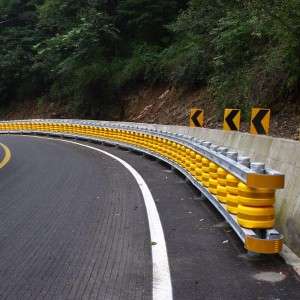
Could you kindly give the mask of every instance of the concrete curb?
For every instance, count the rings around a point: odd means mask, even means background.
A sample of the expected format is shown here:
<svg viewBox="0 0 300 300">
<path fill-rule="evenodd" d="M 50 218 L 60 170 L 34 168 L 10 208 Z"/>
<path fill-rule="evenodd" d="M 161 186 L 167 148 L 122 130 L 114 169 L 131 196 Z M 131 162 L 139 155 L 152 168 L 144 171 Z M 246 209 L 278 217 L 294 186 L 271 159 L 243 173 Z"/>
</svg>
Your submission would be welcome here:
<svg viewBox="0 0 300 300">
<path fill-rule="evenodd" d="M 281 250 L 280 256 L 284 259 L 286 263 L 292 267 L 296 273 L 300 276 L 300 257 L 297 256 L 289 247 L 284 244 L 283 247 L 282 252 Z"/>
</svg>

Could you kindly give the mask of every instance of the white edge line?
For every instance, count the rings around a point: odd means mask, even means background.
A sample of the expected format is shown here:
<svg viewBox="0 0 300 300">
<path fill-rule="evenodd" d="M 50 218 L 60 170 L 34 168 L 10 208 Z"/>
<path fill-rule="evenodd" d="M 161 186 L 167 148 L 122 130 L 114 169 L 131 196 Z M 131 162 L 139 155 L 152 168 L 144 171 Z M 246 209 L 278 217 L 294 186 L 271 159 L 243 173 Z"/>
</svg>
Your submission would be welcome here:
<svg viewBox="0 0 300 300">
<path fill-rule="evenodd" d="M 153 282 L 152 287 L 152 294 L 153 300 L 173 300 L 173 294 L 167 249 L 163 229 L 157 208 L 150 190 L 142 176 L 127 162 L 110 153 L 95 147 L 71 141 L 61 139 L 44 137 L 36 137 L 34 138 L 48 139 L 57 141 L 58 140 L 67 143 L 78 145 L 104 154 L 116 160 L 126 168 L 133 176 L 138 184 L 143 196 L 147 214 L 150 232 L 151 243 L 152 261 Z"/>
</svg>

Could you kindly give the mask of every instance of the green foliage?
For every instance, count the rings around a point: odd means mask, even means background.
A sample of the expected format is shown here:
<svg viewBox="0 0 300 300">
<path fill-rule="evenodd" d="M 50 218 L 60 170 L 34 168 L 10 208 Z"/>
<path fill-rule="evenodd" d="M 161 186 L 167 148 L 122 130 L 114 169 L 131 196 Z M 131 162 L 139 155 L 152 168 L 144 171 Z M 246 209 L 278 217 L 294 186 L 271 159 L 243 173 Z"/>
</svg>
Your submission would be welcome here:
<svg viewBox="0 0 300 300">
<path fill-rule="evenodd" d="M 295 94 L 299 85 L 300 66 L 299 55 L 300 33 L 299 29 L 300 15 L 300 2 L 296 0 L 284 0 L 242 1 L 234 0 L 230 1 L 220 0 L 191 0 L 188 9 L 182 12 L 170 28 L 176 35 L 176 40 L 165 53 L 165 61 L 174 69 L 169 73 L 171 82 L 182 84 L 193 83 L 195 79 L 202 79 L 195 82 L 197 84 L 208 84 L 211 91 L 219 101 L 222 107 L 226 105 L 232 105 L 246 107 L 254 103 L 271 103 Z M 192 70 L 202 70 L 197 72 L 180 72 L 180 70 L 189 70 L 192 65 Z M 184 67 L 179 64 L 182 58 Z M 189 49 L 193 49 L 190 56 Z M 189 44 L 194 45 L 189 48 Z"/>
<path fill-rule="evenodd" d="M 129 58 L 117 59 L 114 61 L 112 69 L 113 69 L 115 85 L 119 89 L 126 88 L 130 88 L 135 86 L 141 83 L 153 83 L 158 79 L 158 75 L 156 71 L 158 59 L 159 59 L 160 48 L 155 46 L 149 46 L 146 44 L 142 44 L 133 46 L 132 54 Z"/>
<path fill-rule="evenodd" d="M 1 104 L 5 104 L 8 99 L 15 97 L 15 95 L 26 96 L 37 89 L 34 85 L 38 80 L 31 68 L 34 58 L 32 47 L 39 39 L 39 35 L 35 31 L 34 27 L 36 20 L 36 16 L 32 8 L 35 1 L 25 1 L 21 2 L 16 0 L 2 0 L 0 3 L 0 65 L 0 94 Z M 21 9 L 19 13 L 17 11 Z"/>
<path fill-rule="evenodd" d="M 177 11 L 177 2 L 170 0 L 121 0 L 118 8 L 119 18 L 119 23 L 124 29 L 126 36 L 130 39 L 132 38 L 151 43 L 159 43 L 166 34 L 168 32 L 164 26 L 172 20 Z"/>
<path fill-rule="evenodd" d="M 62 34 L 58 34 L 38 44 L 33 47 L 37 50 L 36 61 L 38 65 L 42 65 L 49 73 L 49 78 L 53 83 L 50 93 L 50 97 L 54 99 L 72 99 L 72 107 L 78 108 L 82 114 L 91 114 L 95 97 L 110 99 L 108 86 L 109 86 L 110 71 L 108 66 L 112 56 L 111 50 L 115 45 L 118 40 L 118 31 L 113 24 L 110 23 L 110 18 L 103 13 L 91 9 L 87 14 L 82 15 L 76 26 L 67 31 Z"/>
<path fill-rule="evenodd" d="M 202 85 L 202 86 L 207 84 L 207 80 L 211 67 L 209 61 L 207 58 L 208 52 L 205 51 L 204 41 L 195 35 L 177 42 L 166 49 L 161 53 L 159 65 L 165 78 L 167 78 L 173 85 L 192 87 Z"/>
<path fill-rule="evenodd" d="M 213 71 L 214 46 L 212 42 L 212 32 L 221 17 L 226 14 L 226 9 L 231 6 L 231 1 L 207 0 L 194 0 L 189 2 L 189 7 L 179 15 L 175 22 L 168 27 L 173 33 L 176 38 L 174 42 L 162 53 L 161 65 L 165 67 L 166 73 L 171 83 L 179 85 L 194 86 L 203 86 L 207 85 L 210 75 Z"/>
<path fill-rule="evenodd" d="M 220 104 L 220 108 L 228 105 L 246 107 L 255 104 L 271 104 L 281 99 L 294 97 L 299 93 L 300 79 L 300 0 L 251 0 L 247 1 L 233 0 L 91 0 L 0 0 L 0 89 L 1 103 L 6 105 L 11 99 L 35 98 L 67 101 L 71 111 L 82 116 L 102 117 L 105 106 L 118 103 L 118 96 L 123 89 L 129 89 L 141 83 L 167 82 L 174 85 L 190 87 L 208 87 Z"/>
</svg>

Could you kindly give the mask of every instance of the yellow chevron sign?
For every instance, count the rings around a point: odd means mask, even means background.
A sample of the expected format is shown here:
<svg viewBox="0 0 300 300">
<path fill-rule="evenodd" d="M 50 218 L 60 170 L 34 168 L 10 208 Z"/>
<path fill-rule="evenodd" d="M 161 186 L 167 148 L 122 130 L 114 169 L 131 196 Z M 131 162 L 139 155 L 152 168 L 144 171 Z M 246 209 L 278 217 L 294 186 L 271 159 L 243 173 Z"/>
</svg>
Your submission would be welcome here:
<svg viewBox="0 0 300 300">
<path fill-rule="evenodd" d="M 241 111 L 240 109 L 225 109 L 224 114 L 224 118 L 223 129 L 227 131 L 237 131 L 240 129 Z"/>
<path fill-rule="evenodd" d="M 270 120 L 271 114 L 271 110 L 269 109 L 257 108 L 253 108 L 252 111 L 251 120 L 250 133 L 255 134 L 265 134 L 265 135 L 269 134 Z"/>
<path fill-rule="evenodd" d="M 190 112 L 190 120 L 189 118 L 190 127 L 203 127 L 204 123 L 204 111 L 202 109 L 193 108 Z"/>
</svg>

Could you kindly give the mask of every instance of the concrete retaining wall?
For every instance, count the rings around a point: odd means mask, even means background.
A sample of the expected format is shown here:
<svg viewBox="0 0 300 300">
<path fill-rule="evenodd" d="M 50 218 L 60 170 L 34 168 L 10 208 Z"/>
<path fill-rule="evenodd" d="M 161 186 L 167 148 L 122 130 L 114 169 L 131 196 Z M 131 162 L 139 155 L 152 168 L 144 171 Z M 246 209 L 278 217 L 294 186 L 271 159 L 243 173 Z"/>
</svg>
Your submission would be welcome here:
<svg viewBox="0 0 300 300">
<path fill-rule="evenodd" d="M 243 155 L 251 156 L 252 161 L 264 162 L 266 166 L 283 173 L 286 177 L 286 188 L 277 192 L 276 208 L 277 214 L 277 223 L 276 227 L 285 235 L 285 243 L 296 253 L 300 256 L 300 142 L 296 141 L 265 136 L 256 136 L 245 133 L 237 132 L 227 132 L 220 130 L 201 128 L 192 128 L 181 126 L 155 125 L 150 124 L 140 124 L 141 126 L 156 129 L 185 134 L 204 139 L 214 143 L 228 147 L 237 151 Z"/>
</svg>

